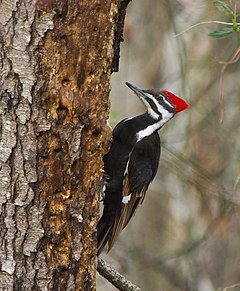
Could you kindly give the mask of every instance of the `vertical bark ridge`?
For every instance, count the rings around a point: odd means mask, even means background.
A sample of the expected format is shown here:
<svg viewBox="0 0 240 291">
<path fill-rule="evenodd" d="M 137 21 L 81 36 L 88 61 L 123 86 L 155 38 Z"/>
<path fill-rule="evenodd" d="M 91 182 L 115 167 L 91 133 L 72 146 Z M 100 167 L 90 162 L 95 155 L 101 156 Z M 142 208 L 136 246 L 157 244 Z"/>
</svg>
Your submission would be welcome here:
<svg viewBox="0 0 240 291">
<path fill-rule="evenodd" d="M 1 94 L 0 105 L 0 192 L 1 230 L 0 259 L 1 263 L 0 282 L 0 290 L 19 290 L 95 290 L 96 250 L 96 226 L 98 215 L 98 199 L 102 173 L 102 157 L 107 149 L 109 138 L 109 131 L 106 124 L 109 108 L 110 77 L 116 37 L 117 25 L 121 8 L 121 1 L 66 1 L 44 0 L 30 1 L 26 0 L 12 1 L 3 0 L 0 4 L 0 66 L 1 70 L 0 87 Z"/>
</svg>

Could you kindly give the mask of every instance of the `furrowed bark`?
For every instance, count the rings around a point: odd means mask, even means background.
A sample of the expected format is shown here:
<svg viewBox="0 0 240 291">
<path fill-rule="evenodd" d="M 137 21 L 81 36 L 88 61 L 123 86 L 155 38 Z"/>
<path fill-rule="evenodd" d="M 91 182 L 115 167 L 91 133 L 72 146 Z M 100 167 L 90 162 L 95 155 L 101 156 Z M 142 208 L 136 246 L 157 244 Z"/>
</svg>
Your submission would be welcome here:
<svg viewBox="0 0 240 291">
<path fill-rule="evenodd" d="M 98 199 L 102 173 L 102 156 L 107 150 L 110 137 L 109 130 L 106 124 L 109 108 L 110 77 L 115 47 L 119 46 L 119 39 L 115 43 L 119 15 L 122 6 L 120 0 L 110 1 L 53 1 L 47 0 L 31 1 L 3 0 L 0 4 L 0 66 L 1 70 L 0 89 L 1 93 L 0 106 L 1 121 L 0 126 L 0 209 L 1 229 L 0 260 L 1 264 L 0 283 L 0 290 L 95 290 L 96 252 L 96 226 L 98 215 Z"/>
</svg>

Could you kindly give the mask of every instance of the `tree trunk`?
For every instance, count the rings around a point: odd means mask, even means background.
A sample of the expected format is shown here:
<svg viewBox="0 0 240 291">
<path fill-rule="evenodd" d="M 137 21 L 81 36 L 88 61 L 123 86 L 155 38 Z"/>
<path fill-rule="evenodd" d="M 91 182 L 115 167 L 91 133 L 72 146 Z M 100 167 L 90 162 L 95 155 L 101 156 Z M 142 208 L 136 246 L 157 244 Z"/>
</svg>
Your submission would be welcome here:
<svg viewBox="0 0 240 291">
<path fill-rule="evenodd" d="M 0 58 L 1 62 L 0 89 L 1 94 L 0 105 L 0 206 L 1 231 L 0 258 L 1 265 L 0 280 L 0 290 L 95 290 L 96 254 L 96 225 L 98 217 L 98 203 L 102 172 L 102 156 L 107 150 L 110 136 L 106 121 L 108 114 L 111 70 L 116 70 L 118 63 L 118 52 L 126 6 L 129 1 L 73 0 L 66 1 L 46 0 L 31 1 L 27 0 L 2 0 L 0 4 Z"/>
</svg>

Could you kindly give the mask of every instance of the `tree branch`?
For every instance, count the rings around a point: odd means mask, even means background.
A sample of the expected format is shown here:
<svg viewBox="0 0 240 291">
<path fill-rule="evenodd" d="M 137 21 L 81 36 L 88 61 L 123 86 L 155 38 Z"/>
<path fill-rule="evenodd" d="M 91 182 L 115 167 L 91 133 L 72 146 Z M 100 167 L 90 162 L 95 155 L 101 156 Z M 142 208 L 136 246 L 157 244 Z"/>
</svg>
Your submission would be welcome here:
<svg viewBox="0 0 240 291">
<path fill-rule="evenodd" d="M 135 285 L 118 272 L 105 262 L 103 259 L 99 258 L 98 259 L 98 264 L 97 269 L 98 273 L 110 282 L 110 283 L 121 291 L 141 291 L 141 289 L 137 286 Z"/>
</svg>

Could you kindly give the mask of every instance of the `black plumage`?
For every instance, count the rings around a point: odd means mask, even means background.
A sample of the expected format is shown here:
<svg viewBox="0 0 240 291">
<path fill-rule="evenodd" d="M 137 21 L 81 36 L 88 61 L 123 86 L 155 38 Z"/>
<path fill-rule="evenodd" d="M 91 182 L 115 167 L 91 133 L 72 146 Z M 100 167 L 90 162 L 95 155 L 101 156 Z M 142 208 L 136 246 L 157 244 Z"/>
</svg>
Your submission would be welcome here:
<svg viewBox="0 0 240 291">
<path fill-rule="evenodd" d="M 141 115 L 123 120 L 114 128 L 112 144 L 107 155 L 104 156 L 105 185 L 104 194 L 104 207 L 102 216 L 99 221 L 97 229 L 98 251 L 98 256 L 108 242 L 108 249 L 110 250 L 117 238 L 119 234 L 126 226 L 130 220 L 139 204 L 143 202 L 148 187 L 156 175 L 159 163 L 161 146 L 159 136 L 157 131 L 169 120 L 174 116 L 177 111 L 169 98 L 160 91 L 152 90 L 144 91 L 128 83 L 127 84 L 138 96 L 146 106 L 147 112 Z M 174 95 L 178 102 L 184 102 L 183 107 L 187 108 L 186 102 Z"/>
<path fill-rule="evenodd" d="M 108 241 L 109 245 L 109 249 L 111 248 L 122 229 L 127 225 L 138 205 L 143 202 L 147 188 L 156 175 L 158 167 L 160 155 L 160 139 L 158 133 L 156 132 L 135 144 L 130 141 L 127 144 L 125 140 L 120 143 L 122 131 L 117 127 L 113 130 L 113 142 L 110 151 L 104 158 L 105 171 L 107 175 L 103 214 L 98 224 L 98 253 L 100 253 Z M 131 192 L 131 198 L 128 203 L 122 203 L 122 199 L 130 194 Z M 130 127 L 132 126 L 132 122 L 128 121 Z"/>
</svg>

